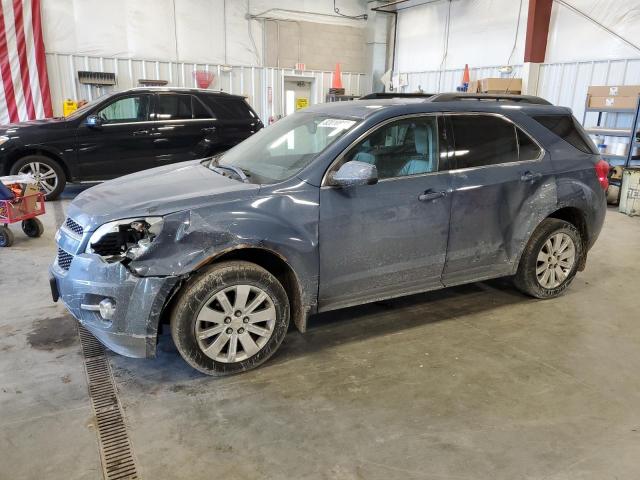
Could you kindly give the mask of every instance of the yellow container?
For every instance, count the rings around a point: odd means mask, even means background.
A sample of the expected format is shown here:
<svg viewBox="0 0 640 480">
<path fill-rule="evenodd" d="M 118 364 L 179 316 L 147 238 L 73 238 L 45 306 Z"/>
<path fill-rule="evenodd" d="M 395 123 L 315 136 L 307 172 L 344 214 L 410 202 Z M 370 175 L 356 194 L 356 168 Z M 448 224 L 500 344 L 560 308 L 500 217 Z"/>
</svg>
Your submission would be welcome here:
<svg viewBox="0 0 640 480">
<path fill-rule="evenodd" d="M 78 107 L 78 103 L 77 102 L 70 99 L 66 99 L 63 103 L 63 114 L 65 117 L 76 111 Z"/>
</svg>

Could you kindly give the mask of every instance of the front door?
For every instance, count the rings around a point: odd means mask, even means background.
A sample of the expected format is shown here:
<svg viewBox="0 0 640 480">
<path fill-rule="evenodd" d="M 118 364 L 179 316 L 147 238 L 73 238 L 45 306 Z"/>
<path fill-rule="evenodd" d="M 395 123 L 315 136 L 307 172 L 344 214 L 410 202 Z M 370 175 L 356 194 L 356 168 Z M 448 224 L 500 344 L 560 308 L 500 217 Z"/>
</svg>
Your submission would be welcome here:
<svg viewBox="0 0 640 480">
<path fill-rule="evenodd" d="M 161 165 L 205 157 L 210 151 L 212 140 L 216 135 L 217 123 L 211 112 L 198 98 L 190 94 L 158 93 L 156 103 L 154 128 L 151 134 L 155 151 L 157 165 Z"/>
<path fill-rule="evenodd" d="M 119 97 L 92 114 L 101 118 L 102 126 L 87 126 L 84 122 L 79 125 L 77 131 L 77 151 L 82 180 L 100 180 L 112 178 L 148 168 L 154 167 L 154 149 L 151 136 L 152 126 L 150 119 L 150 106 L 151 94 L 133 94 Z"/>
<path fill-rule="evenodd" d="M 353 147 L 331 169 L 336 169 L 344 162 L 354 160 L 376 164 L 379 178 L 378 184 L 343 188 L 322 186 L 320 196 L 320 228 L 319 232 L 320 270 L 319 310 L 327 310 L 441 287 L 441 277 L 446 255 L 450 211 L 449 174 L 445 171 L 438 171 L 439 155 L 438 117 L 434 115 L 422 115 L 386 122 Z"/>
<path fill-rule="evenodd" d="M 555 191 L 545 191 L 556 182 L 547 183 L 549 172 L 543 159 L 543 151 L 526 133 L 502 116 L 490 114 L 453 114 L 445 116 L 450 125 L 454 144 L 451 175 L 452 189 L 451 225 L 446 264 L 443 273 L 443 282 L 446 286 L 511 274 L 519 253 L 526 243 L 539 218 L 540 212 L 544 211 L 548 195 L 555 195 Z"/>
</svg>

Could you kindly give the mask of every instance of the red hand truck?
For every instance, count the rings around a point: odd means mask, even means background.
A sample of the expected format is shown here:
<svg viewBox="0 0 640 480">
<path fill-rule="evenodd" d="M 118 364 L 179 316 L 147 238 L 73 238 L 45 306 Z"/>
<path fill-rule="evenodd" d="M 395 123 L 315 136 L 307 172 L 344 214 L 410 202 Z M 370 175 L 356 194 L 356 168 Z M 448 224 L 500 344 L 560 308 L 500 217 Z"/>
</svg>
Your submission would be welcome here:
<svg viewBox="0 0 640 480">
<path fill-rule="evenodd" d="M 14 240 L 14 235 L 7 225 L 15 223 L 21 222 L 23 232 L 29 237 L 35 238 L 43 235 L 44 229 L 42 222 L 36 217 L 45 213 L 45 203 L 44 194 L 40 192 L 23 196 L 17 196 L 11 200 L 0 200 L 0 247 L 8 247 L 12 245 Z"/>
</svg>

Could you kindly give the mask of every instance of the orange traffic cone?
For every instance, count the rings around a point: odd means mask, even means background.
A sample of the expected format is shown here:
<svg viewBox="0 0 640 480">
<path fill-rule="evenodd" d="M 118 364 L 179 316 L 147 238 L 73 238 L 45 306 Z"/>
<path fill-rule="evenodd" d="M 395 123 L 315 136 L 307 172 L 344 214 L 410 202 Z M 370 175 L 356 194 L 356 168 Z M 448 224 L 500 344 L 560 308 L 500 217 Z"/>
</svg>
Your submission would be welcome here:
<svg viewBox="0 0 640 480">
<path fill-rule="evenodd" d="M 468 85 L 470 82 L 470 76 L 468 64 L 465 64 L 464 72 L 463 75 L 463 79 L 462 83 Z"/>
<path fill-rule="evenodd" d="M 336 65 L 335 71 L 333 72 L 332 83 L 332 88 L 337 89 L 342 89 L 343 87 L 342 83 L 341 76 L 340 64 L 338 62 Z"/>
</svg>

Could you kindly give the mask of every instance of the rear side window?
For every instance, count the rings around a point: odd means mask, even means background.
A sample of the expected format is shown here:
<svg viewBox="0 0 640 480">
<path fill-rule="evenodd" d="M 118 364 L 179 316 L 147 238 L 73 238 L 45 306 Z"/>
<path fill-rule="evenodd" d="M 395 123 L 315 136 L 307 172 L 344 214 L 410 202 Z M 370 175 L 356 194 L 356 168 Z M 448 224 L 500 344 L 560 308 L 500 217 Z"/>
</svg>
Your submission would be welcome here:
<svg viewBox="0 0 640 480">
<path fill-rule="evenodd" d="M 158 120 L 192 119 L 191 95 L 175 94 L 162 94 L 158 96 L 158 100 L 156 118 Z"/>
<path fill-rule="evenodd" d="M 519 146 L 519 160 L 522 161 L 531 160 L 537 160 L 542 152 L 540 147 L 524 132 L 518 128 L 516 128 Z"/>
<path fill-rule="evenodd" d="M 591 154 L 596 153 L 595 147 L 590 144 L 591 142 L 584 138 L 580 131 L 577 123 L 572 115 L 537 115 L 532 118 L 580 151 Z"/>
<path fill-rule="evenodd" d="M 213 117 L 207 107 L 196 97 L 192 96 L 192 102 L 193 118 L 198 119 L 209 119 Z"/>
<path fill-rule="evenodd" d="M 207 95 L 202 98 L 217 118 L 228 120 L 241 120 L 254 119 L 255 116 L 246 102 L 240 98 L 227 98 L 219 96 Z"/>
<path fill-rule="evenodd" d="M 455 147 L 453 155 L 455 159 L 455 168 L 470 168 L 518 161 L 518 144 L 514 125 L 497 116 L 485 115 L 450 115 Z"/>
</svg>

